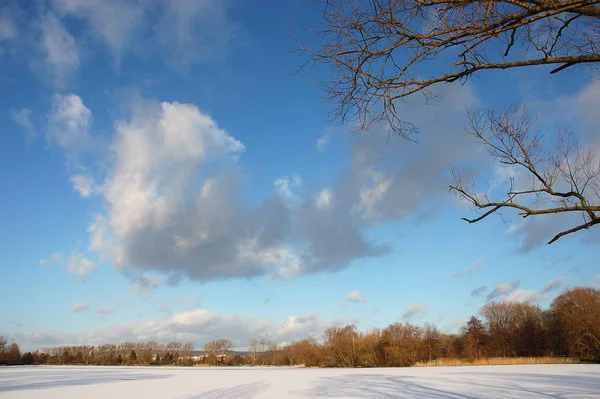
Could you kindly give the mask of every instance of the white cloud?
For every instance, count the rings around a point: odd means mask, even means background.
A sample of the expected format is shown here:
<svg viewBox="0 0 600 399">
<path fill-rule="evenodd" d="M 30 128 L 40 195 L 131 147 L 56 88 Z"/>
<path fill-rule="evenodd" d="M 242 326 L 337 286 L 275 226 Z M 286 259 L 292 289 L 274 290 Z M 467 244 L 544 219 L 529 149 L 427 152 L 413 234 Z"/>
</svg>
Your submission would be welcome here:
<svg viewBox="0 0 600 399">
<path fill-rule="evenodd" d="M 77 302 L 71 306 L 71 310 L 76 313 L 80 313 L 88 310 L 89 308 L 88 304 L 83 302 Z"/>
<path fill-rule="evenodd" d="M 406 308 L 404 312 L 402 314 L 401 318 L 406 321 L 415 319 L 423 317 L 429 310 L 429 309 L 426 305 L 416 304 L 418 305 L 413 305 Z"/>
<path fill-rule="evenodd" d="M 291 178 L 286 176 L 279 178 L 274 181 L 274 185 L 277 190 L 280 194 L 282 196 L 286 199 L 291 199 L 295 197 L 293 190 L 302 186 L 302 180 L 300 176 L 294 174 Z"/>
<path fill-rule="evenodd" d="M 94 181 L 92 176 L 79 174 L 71 176 L 70 180 L 73 185 L 73 187 L 82 197 L 86 198 L 94 194 L 96 190 Z"/>
<path fill-rule="evenodd" d="M 142 341 L 155 340 L 162 343 L 166 343 L 174 340 L 193 343 L 196 348 L 202 348 L 204 344 L 217 337 L 226 337 L 233 342 L 234 349 L 246 350 L 252 339 L 263 337 L 282 344 L 310 337 L 320 339 L 324 330 L 329 327 L 336 325 L 345 324 L 347 320 L 324 321 L 316 312 L 291 316 L 279 321 L 268 319 L 251 318 L 233 314 L 220 315 L 204 309 L 197 309 L 176 314 L 169 318 L 128 323 L 116 324 L 107 328 L 80 333 L 62 333 L 47 331 L 35 331 L 25 334 L 21 334 L 15 337 L 23 348 L 27 350 L 43 347 L 63 345 L 84 344 L 90 344 L 95 345 L 110 342 L 114 343 L 132 341 Z"/>
<path fill-rule="evenodd" d="M 49 73 L 54 84 L 58 87 L 62 87 L 66 85 L 67 81 L 78 68 L 80 63 L 79 52 L 75 40 L 56 16 L 51 12 L 47 12 L 41 19 L 38 24 L 41 32 L 41 37 L 39 41 L 39 49 L 43 56 L 43 64 L 37 68 L 41 74 L 45 74 Z"/>
<path fill-rule="evenodd" d="M 346 298 L 346 302 L 362 303 L 366 303 L 367 301 L 365 297 L 361 296 L 360 292 L 357 290 L 353 290 L 348 294 Z"/>
<path fill-rule="evenodd" d="M 96 313 L 102 315 L 111 315 L 115 313 L 115 312 L 114 308 L 107 307 L 103 307 L 96 310 Z"/>
<path fill-rule="evenodd" d="M 52 105 L 51 110 L 48 115 L 48 121 L 47 138 L 66 150 L 75 152 L 84 151 L 91 149 L 94 143 L 94 139 L 90 131 L 90 126 L 92 122 L 92 113 L 85 105 L 80 97 L 74 94 L 63 95 L 57 94 L 52 97 Z"/>
<path fill-rule="evenodd" d="M 225 277 L 262 275 L 286 262 L 290 253 L 280 245 L 286 231 L 281 229 L 288 211 L 279 199 L 271 198 L 261 209 L 253 210 L 246 207 L 239 191 L 238 175 L 233 168 L 239 154 L 245 150 L 244 145 L 219 127 L 210 117 L 189 104 L 165 103 L 155 106 L 149 102 L 138 106 L 130 121 L 117 123 L 117 135 L 112 146 L 114 163 L 100 193 L 106 201 L 108 210 L 104 215 L 96 216 L 90 227 L 90 250 L 98 250 L 120 270 L 141 270 L 180 274 L 198 280 Z M 216 175 L 206 176 L 198 183 L 197 176 L 199 169 L 218 163 L 222 168 Z M 299 178 L 292 177 L 291 182 L 296 185 L 301 183 Z"/>
<path fill-rule="evenodd" d="M 67 264 L 67 270 L 69 274 L 77 276 L 81 282 L 86 282 L 88 279 L 90 274 L 96 271 L 96 267 L 95 263 L 88 259 L 84 257 L 83 253 L 74 253 L 70 255 Z"/>
<path fill-rule="evenodd" d="M 59 253 L 53 253 L 49 259 L 41 259 L 39 263 L 43 266 L 47 265 L 56 264 L 62 261 L 62 255 Z"/>
<path fill-rule="evenodd" d="M 316 204 L 317 208 L 322 209 L 329 207 L 332 201 L 333 197 L 333 195 L 330 189 L 323 189 L 318 195 L 316 200 Z"/>
<path fill-rule="evenodd" d="M 503 298 L 503 300 L 515 302 L 529 302 L 536 303 L 550 298 L 552 292 L 559 290 L 562 286 L 566 280 L 566 278 L 557 278 L 548 281 L 544 287 L 540 290 L 531 290 L 517 289 L 507 294 Z"/>
<path fill-rule="evenodd" d="M 483 259 L 478 259 L 474 261 L 472 265 L 456 272 L 451 275 L 452 278 L 461 278 L 472 274 L 479 270 L 484 261 Z"/>
<path fill-rule="evenodd" d="M 360 203 L 359 207 L 363 212 L 365 218 L 369 219 L 377 216 L 375 209 L 378 202 L 381 201 L 389 190 L 392 183 L 391 179 L 384 177 L 384 174 L 373 172 L 371 174 L 373 180 L 372 185 L 363 187 L 360 192 Z"/>
<path fill-rule="evenodd" d="M 390 140 L 383 132 L 352 137 L 349 142 L 351 163 L 328 188 L 315 195 L 307 194 L 301 179 L 294 174 L 277 180 L 275 193 L 260 203 L 250 205 L 244 198 L 238 159 L 246 147 L 218 125 L 214 120 L 192 104 L 160 103 L 138 99 L 130 106 L 131 116 L 114 124 L 116 132 L 106 149 L 102 170 L 97 172 L 83 165 L 92 174 L 105 174 L 102 185 L 93 190 L 104 202 L 104 211 L 93 216 L 88 229 L 90 236 L 88 249 L 134 280 L 141 274 L 149 272 L 198 280 L 206 280 L 270 275 L 274 278 L 288 278 L 319 272 L 331 272 L 348 267 L 355 260 L 385 255 L 393 249 L 389 244 L 368 239 L 366 231 L 379 223 L 399 221 L 425 204 L 431 204 L 446 194 L 447 162 L 473 157 L 472 142 L 463 132 L 464 114 L 456 112 L 456 97 L 467 104 L 473 101 L 469 89 L 462 86 L 449 92 L 454 101 L 436 103 L 436 118 L 431 118 L 420 103 L 407 102 L 407 111 L 422 119 L 423 143 L 418 148 L 407 142 Z M 84 137 L 93 138 L 89 132 L 91 113 L 78 96 L 55 101 L 66 106 L 56 106 L 49 124 L 52 137 L 60 137 L 60 132 L 84 132 Z M 69 149 L 76 140 L 64 140 L 62 146 Z M 441 129 L 446 132 L 443 136 L 427 132 Z"/>
<path fill-rule="evenodd" d="M 319 138 L 316 142 L 316 149 L 320 152 L 325 152 L 327 146 L 328 146 L 330 139 L 328 134 L 325 134 Z"/>
<path fill-rule="evenodd" d="M 11 116 L 15 123 L 19 125 L 25 131 L 27 140 L 30 142 L 37 138 L 37 133 L 30 119 L 32 113 L 31 109 L 23 108 L 21 109 L 11 109 Z"/>
<path fill-rule="evenodd" d="M 488 302 L 502 296 L 507 295 L 518 289 L 520 285 L 520 281 L 518 280 L 514 282 L 509 284 L 501 283 L 497 284 L 493 290 L 487 295 L 486 300 Z"/>
</svg>

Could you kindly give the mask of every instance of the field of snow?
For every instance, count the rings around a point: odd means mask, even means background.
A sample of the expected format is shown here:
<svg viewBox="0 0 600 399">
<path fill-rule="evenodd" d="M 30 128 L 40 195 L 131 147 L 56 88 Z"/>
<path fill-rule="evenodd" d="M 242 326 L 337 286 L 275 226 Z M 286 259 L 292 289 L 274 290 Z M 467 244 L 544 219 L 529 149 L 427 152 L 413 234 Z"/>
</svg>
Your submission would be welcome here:
<svg viewBox="0 0 600 399">
<path fill-rule="evenodd" d="M 353 369 L 236 368 L 63 367 L 59 366 L 0 367 L 0 398 L 87 398 L 177 398 L 181 399 L 244 398 L 365 398 L 374 399 L 419 398 L 423 399 L 536 398 L 555 399 L 600 398 L 600 365 L 526 365 L 522 366 L 493 366 L 437 368 Z"/>
</svg>

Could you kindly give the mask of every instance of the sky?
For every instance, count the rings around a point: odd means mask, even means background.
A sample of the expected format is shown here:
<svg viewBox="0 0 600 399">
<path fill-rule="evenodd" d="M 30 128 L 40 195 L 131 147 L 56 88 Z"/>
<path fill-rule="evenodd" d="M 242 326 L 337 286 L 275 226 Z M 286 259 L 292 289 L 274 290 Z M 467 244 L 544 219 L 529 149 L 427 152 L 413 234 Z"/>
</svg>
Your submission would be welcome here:
<svg viewBox="0 0 600 399">
<path fill-rule="evenodd" d="M 475 213 L 448 191 L 451 165 L 475 171 L 478 181 L 488 182 L 491 193 L 501 195 L 514 171 L 492 163 L 484 149 L 465 132 L 466 108 L 527 103 L 538 116 L 537 127 L 552 136 L 561 125 L 577 132 L 584 146 L 598 145 L 600 86 L 592 70 L 577 67 L 551 76 L 547 67 L 482 74 L 464 84 L 444 84 L 433 89 L 441 98 L 427 107 L 417 95 L 400 104 L 401 112 L 420 129 L 416 143 L 392 137 L 376 126 L 370 134 L 357 134 L 351 124 L 332 124 L 320 90 L 313 82 L 329 72 L 319 67 L 294 73 L 304 60 L 290 31 L 303 42 L 318 44 L 309 29 L 319 27 L 320 11 L 303 0 L 277 1 L 169 1 L 63 0 L 20 2 L 8 0 L 0 5 L 0 332 L 30 351 L 56 345 L 144 340 L 192 342 L 198 349 L 213 338 L 229 338 L 237 349 L 245 349 L 253 338 L 263 336 L 281 343 L 309 337 L 320 338 L 327 327 L 352 323 L 364 330 L 395 322 L 434 323 L 443 331 L 452 332 L 491 300 L 531 301 L 545 307 L 566 288 L 583 285 L 600 286 L 600 271 L 597 260 L 600 231 L 592 229 L 564 238 L 550 246 L 544 244 L 565 221 L 552 216 L 522 220 L 510 212 L 470 225 L 460 219 Z"/>
</svg>

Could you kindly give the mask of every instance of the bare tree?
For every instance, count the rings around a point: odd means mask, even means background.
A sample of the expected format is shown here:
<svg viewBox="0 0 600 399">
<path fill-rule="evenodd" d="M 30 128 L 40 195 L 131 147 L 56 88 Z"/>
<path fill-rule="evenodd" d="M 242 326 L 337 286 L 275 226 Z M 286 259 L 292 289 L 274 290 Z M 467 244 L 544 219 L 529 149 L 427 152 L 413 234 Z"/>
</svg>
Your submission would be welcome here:
<svg viewBox="0 0 600 399">
<path fill-rule="evenodd" d="M 484 324 L 476 316 L 471 316 L 464 327 L 463 332 L 465 339 L 466 358 L 478 358 L 482 356 L 483 350 L 487 336 Z"/>
<path fill-rule="evenodd" d="M 600 360 L 600 290 L 587 287 L 578 287 L 567 291 L 555 298 L 551 305 L 550 311 L 553 316 L 553 320 L 556 328 L 556 337 L 561 341 L 564 348 L 568 355 L 581 357 L 585 359 Z"/>
<path fill-rule="evenodd" d="M 255 365 L 257 362 L 257 358 L 259 351 L 259 343 L 257 339 L 253 339 L 250 344 L 249 347 L 249 352 L 251 356 L 252 360 L 252 361 Z"/>
<path fill-rule="evenodd" d="M 323 11 L 322 27 L 316 32 L 320 39 L 319 49 L 299 43 L 299 50 L 309 54 L 308 61 L 300 68 L 320 63 L 330 70 L 329 78 L 319 82 L 326 94 L 326 99 L 334 105 L 333 116 L 336 121 L 359 120 L 359 130 L 367 130 L 373 121 L 386 121 L 393 132 L 409 139 L 416 127 L 398 113 L 397 100 L 421 92 L 428 101 L 436 97 L 429 90 L 434 84 L 462 81 L 481 71 L 543 65 L 552 65 L 551 74 L 574 65 L 597 66 L 600 60 L 600 3 L 596 0 L 359 0 L 316 0 Z M 433 58 L 438 63 L 432 67 Z"/>
<path fill-rule="evenodd" d="M 422 360 L 419 356 L 423 346 L 422 335 L 422 328 L 408 323 L 394 323 L 382 330 L 381 346 L 385 356 L 387 366 L 396 367 L 405 367 L 414 365 L 417 361 Z"/>
<path fill-rule="evenodd" d="M 223 361 L 225 356 L 228 354 L 232 346 L 232 341 L 225 339 L 220 339 L 209 342 L 205 346 L 205 352 L 210 364 L 216 364 L 219 360 Z"/>
<path fill-rule="evenodd" d="M 333 364 L 338 367 L 356 367 L 358 364 L 359 333 L 355 325 L 348 325 L 343 327 L 332 327 L 327 329 L 324 334 L 325 341 L 325 345 L 329 350 L 333 359 Z"/>
<path fill-rule="evenodd" d="M 543 143 L 543 135 L 536 131 L 533 126 L 535 118 L 525 107 L 512 106 L 504 109 L 482 110 L 469 110 L 469 133 L 484 145 L 494 162 L 513 168 L 515 175 L 510 178 L 508 191 L 499 199 L 490 199 L 487 191 L 479 191 L 472 177 L 467 179 L 453 169 L 454 183 L 450 188 L 480 211 L 480 215 L 474 218 L 462 218 L 471 224 L 480 221 L 494 213 L 509 208 L 516 210 L 524 218 L 531 216 L 563 213 L 580 215 L 581 219 L 575 226 L 555 234 L 548 244 L 552 243 L 564 236 L 600 224 L 600 161 L 593 149 L 580 147 L 578 141 L 571 132 L 564 130 L 559 131 L 557 143 L 554 149 L 547 150 Z"/>
</svg>

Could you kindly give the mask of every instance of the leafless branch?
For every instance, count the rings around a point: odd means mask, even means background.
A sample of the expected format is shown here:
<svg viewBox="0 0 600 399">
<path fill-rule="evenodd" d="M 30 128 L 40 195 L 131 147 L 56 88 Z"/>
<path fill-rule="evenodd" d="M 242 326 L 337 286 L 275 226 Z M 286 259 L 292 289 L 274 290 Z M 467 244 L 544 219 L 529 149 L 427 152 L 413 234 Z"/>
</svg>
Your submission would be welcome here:
<svg viewBox="0 0 600 399">
<path fill-rule="evenodd" d="M 453 169 L 454 182 L 450 189 L 463 199 L 467 200 L 474 208 L 484 212 L 477 217 L 462 219 L 470 223 L 476 223 L 504 208 L 514 209 L 524 218 L 537 215 L 567 213 L 582 214 L 584 222 L 574 227 L 556 234 L 547 244 L 552 243 L 564 236 L 600 224 L 600 162 L 592 149 L 581 149 L 573 134 L 562 129 L 559 133 L 556 147 L 551 151 L 547 151 L 541 143 L 542 135 L 536 132 L 533 127 L 534 118 L 526 108 L 513 106 L 503 109 L 469 111 L 469 133 L 484 145 L 495 162 L 517 168 L 523 175 L 532 179 L 533 188 L 516 188 L 515 178 L 511 178 L 503 200 L 493 201 L 480 199 L 474 183 L 465 181 L 457 171 Z M 536 200 L 531 204 L 530 195 L 536 196 Z"/>
<path fill-rule="evenodd" d="M 417 130 L 400 111 L 398 100 L 416 93 L 423 94 L 428 102 L 436 98 L 429 90 L 433 85 L 466 80 L 481 71 L 548 65 L 556 66 L 550 73 L 556 73 L 575 64 L 596 67 L 600 64 L 600 33 L 598 27 L 600 16 L 600 1 L 596 0 L 320 0 L 314 2 L 323 10 L 322 27 L 316 32 L 321 44 L 315 47 L 298 43 L 298 51 L 309 56 L 301 69 L 320 64 L 329 68 L 331 75 L 319 82 L 326 95 L 326 100 L 333 105 L 332 118 L 339 122 L 354 120 L 359 121 L 359 130 L 368 130 L 374 121 L 386 121 L 392 132 L 410 139 Z M 438 73 L 428 72 L 434 58 L 438 63 L 434 70 L 442 70 Z"/>
</svg>

